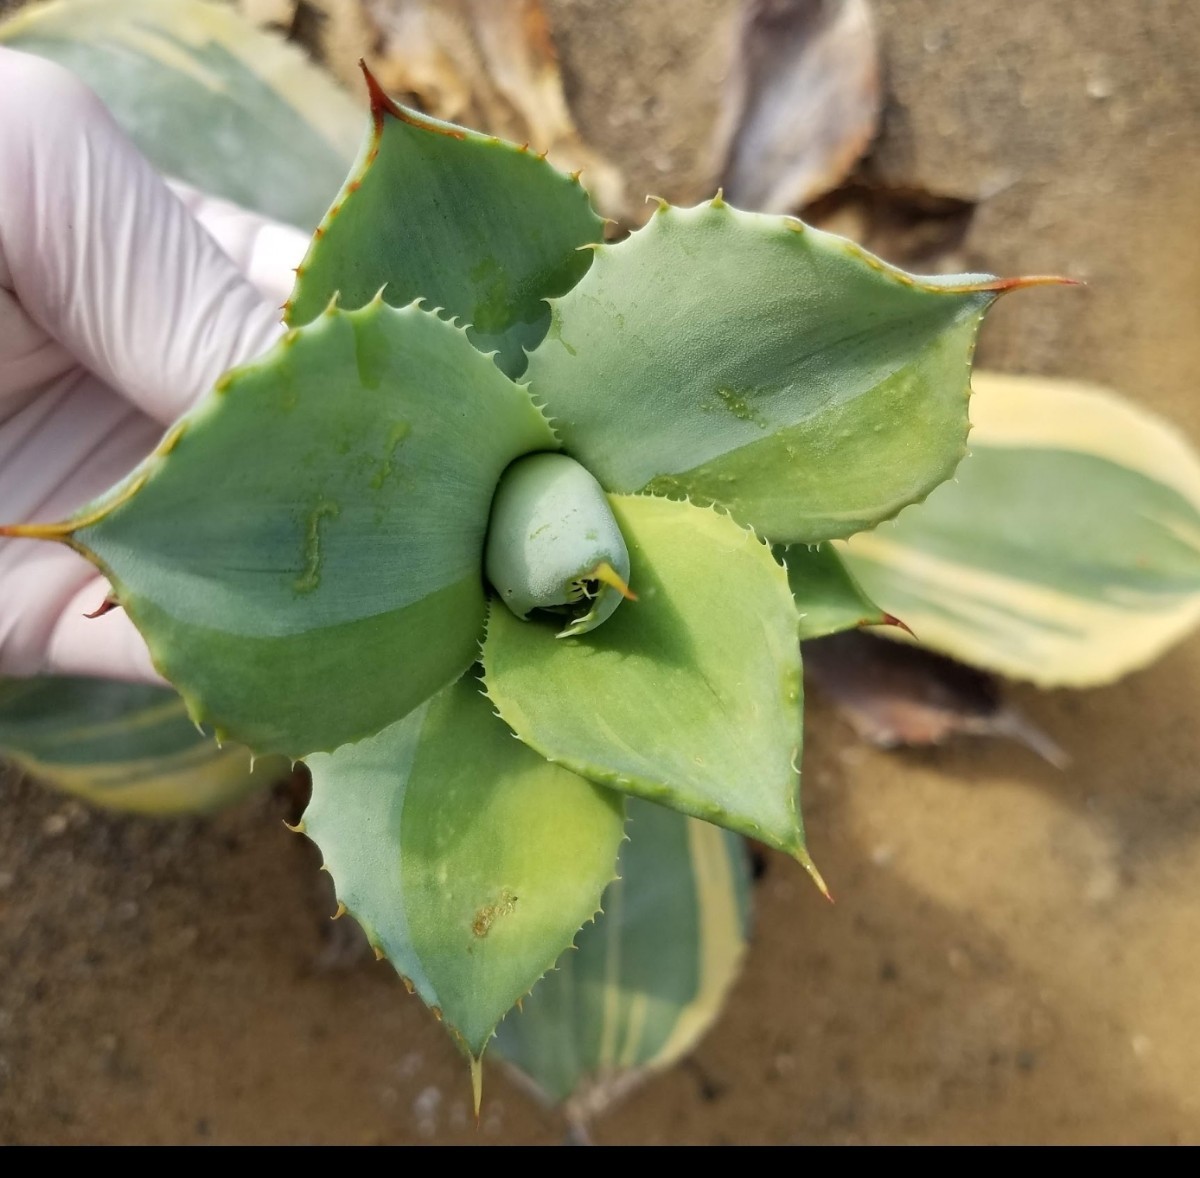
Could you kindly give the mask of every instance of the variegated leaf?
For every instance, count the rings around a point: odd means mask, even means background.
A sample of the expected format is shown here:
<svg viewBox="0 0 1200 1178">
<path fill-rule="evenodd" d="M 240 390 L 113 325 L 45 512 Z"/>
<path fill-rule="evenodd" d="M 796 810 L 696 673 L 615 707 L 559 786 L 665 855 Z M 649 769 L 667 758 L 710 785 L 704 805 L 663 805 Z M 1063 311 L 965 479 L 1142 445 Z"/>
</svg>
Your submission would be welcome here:
<svg viewBox="0 0 1200 1178">
<path fill-rule="evenodd" d="M 521 1010 L 510 1013 L 498 1030 L 495 1051 L 525 1074 L 548 1101 L 567 1102 L 568 1114 L 578 1120 L 599 1112 L 652 1072 L 669 1066 L 692 1049 L 718 1016 L 744 957 L 750 902 L 748 860 L 743 840 L 711 825 L 638 799 L 630 799 L 628 833 L 618 864 L 619 879 L 608 886 L 602 902 L 603 914 L 581 932 L 574 950 L 568 951 L 525 1001 Z"/>
<path fill-rule="evenodd" d="M 188 718 L 183 700 L 171 690 L 150 685 L 96 679 L 48 677 L 0 681 L 0 753 L 34 778 L 101 807 L 150 815 L 169 815 L 210 810 L 235 801 L 278 780 L 288 772 L 288 762 L 281 758 L 263 758 L 254 763 L 245 749 L 235 745 L 220 746 L 195 728 Z"/>
<path fill-rule="evenodd" d="M 326 73 L 310 63 L 299 49 L 255 27 L 228 5 L 198 0 L 53 0 L 25 7 L 0 26 L 0 43 L 55 60 L 88 82 L 106 103 L 126 133 L 160 171 L 248 208 L 308 230 L 317 224 L 342 182 L 360 136 L 362 116 L 357 106 Z"/>
<path fill-rule="evenodd" d="M 1200 622 L 1200 459 L 1179 431 L 1112 393 L 1093 386 L 1046 378 L 976 374 L 971 457 L 961 465 L 956 481 L 935 491 L 927 502 L 904 513 L 894 524 L 854 537 L 842 549 L 848 565 L 870 595 L 910 624 L 922 643 L 968 663 L 1047 686 L 1086 686 L 1104 683 L 1148 664 Z"/>
</svg>

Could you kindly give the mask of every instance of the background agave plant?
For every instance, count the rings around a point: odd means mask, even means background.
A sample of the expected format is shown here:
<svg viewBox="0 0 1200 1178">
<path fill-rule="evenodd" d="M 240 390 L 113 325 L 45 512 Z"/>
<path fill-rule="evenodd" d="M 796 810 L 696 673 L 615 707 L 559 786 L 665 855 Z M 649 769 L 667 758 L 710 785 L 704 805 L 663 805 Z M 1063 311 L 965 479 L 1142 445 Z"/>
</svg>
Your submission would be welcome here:
<svg viewBox="0 0 1200 1178">
<path fill-rule="evenodd" d="M 822 549 L 823 559 L 816 562 L 822 566 L 818 569 L 807 572 L 802 567 L 803 561 L 799 559 L 792 559 L 788 560 L 793 584 L 800 583 L 804 583 L 804 578 L 809 577 L 821 577 L 828 574 L 829 578 L 834 582 L 842 585 L 842 596 L 847 600 L 853 601 L 853 583 L 845 579 L 844 573 L 837 569 L 830 557 L 829 548 Z M 832 608 L 835 601 L 841 600 L 840 597 L 828 597 L 821 594 L 811 594 L 810 592 L 808 599 L 812 607 L 805 611 L 811 618 L 823 611 L 828 613 Z M 1188 592 L 1190 583 L 1186 569 L 1184 569 L 1171 592 L 1174 596 L 1172 600 L 1177 601 L 1186 596 Z M 880 551 L 877 550 L 874 554 L 876 558 L 873 562 L 866 554 L 861 564 L 857 566 L 865 581 L 866 575 L 870 570 L 872 564 L 877 566 L 888 561 L 880 559 Z M 1144 557 L 1138 563 L 1140 571 L 1137 575 L 1145 576 L 1148 582 L 1158 575 L 1158 571 L 1152 565 L 1149 572 L 1145 572 L 1147 565 Z M 960 518 L 964 519 L 974 527 L 978 520 L 976 510 L 972 509 L 964 512 Z M 1181 618 L 1175 622 L 1176 626 L 1188 625 L 1188 618 L 1183 615 L 1188 613 L 1186 608 L 1176 612 Z M 1137 613 L 1141 607 L 1147 604 L 1145 597 L 1137 605 L 1129 607 L 1129 613 Z M 863 617 L 863 613 L 859 612 L 858 616 L 853 618 L 842 617 L 841 624 L 845 624 L 847 620 L 852 622 L 859 620 Z M 1041 445 L 1034 445 L 1031 449 L 1043 451 L 1051 451 L 1053 447 Z M 1183 511 L 1181 518 L 1186 519 L 1186 511 L 1176 504 L 1172 503 L 1172 506 L 1177 513 Z M 920 548 L 920 535 L 913 536 L 912 548 Z M 620 618 L 624 619 L 626 615 L 631 613 L 631 607 L 623 607 Z M 916 522 L 919 514 L 915 512 L 905 517 L 905 523 L 911 518 Z M 848 550 L 852 554 L 856 548 L 857 542 L 852 542 Z M 1181 560 L 1186 564 L 1186 548 L 1184 548 L 1182 554 Z M 1167 640 L 1160 635 L 1155 641 L 1161 643 Z M 1054 455 L 1050 455 L 1049 461 L 1054 462 L 1059 460 Z M 1102 557 L 1108 560 L 1108 554 L 1104 553 L 1097 557 L 1097 561 Z M 1145 488 L 1152 494 L 1157 494 L 1153 487 Z M 1045 660 L 1038 660 L 1038 666 L 1045 666 Z M 736 401 L 737 397 L 736 389 L 734 391 L 734 396 L 730 401 Z M 894 606 L 892 601 L 888 601 L 888 605 L 898 609 L 899 613 L 899 607 Z M 787 536 L 777 537 L 773 536 L 773 539 L 787 539 Z M 1013 440 L 1011 435 L 1005 439 L 1009 443 Z M 467 313 L 460 313 L 466 318 L 470 321 Z M 304 576 L 304 569 L 299 572 L 300 577 Z M 1163 594 L 1164 601 L 1171 594 Z M 1138 657 L 1146 657 L 1145 650 Z M 733 404 L 733 410 L 738 409 L 737 404 Z M 1004 449 L 1004 446 L 997 446 L 996 449 Z M 970 629 L 970 627 L 960 627 L 960 629 Z M 847 590 L 845 585 L 850 585 L 851 588 Z M 900 561 L 893 561 L 893 564 L 898 564 Z M 503 908 L 504 901 L 503 897 L 501 903 Z M 1062 447 L 1069 451 L 1070 447 Z M 830 626 L 830 629 L 835 629 L 835 626 Z M 1156 584 L 1163 584 L 1159 580 Z M 1104 673 L 1111 672 L 1111 668 Z M 665 489 L 677 489 L 673 487 Z M 832 533 L 837 536 L 840 533 Z M 1103 475 L 1099 475 L 1096 477 L 1103 477 Z M 615 619 L 613 625 L 617 624 Z M 1177 535 L 1177 528 L 1174 533 Z M 738 416 L 735 412 L 733 416 Z M 1130 577 L 1134 574 L 1130 572 Z M 1187 601 L 1183 601 L 1185 606 Z M 816 608 L 818 606 L 822 607 L 820 609 Z M 1096 564 L 1095 560 L 1092 565 Z M 1188 506 L 1184 503 L 1184 507 Z M 943 528 L 942 531 L 947 530 Z"/>
</svg>

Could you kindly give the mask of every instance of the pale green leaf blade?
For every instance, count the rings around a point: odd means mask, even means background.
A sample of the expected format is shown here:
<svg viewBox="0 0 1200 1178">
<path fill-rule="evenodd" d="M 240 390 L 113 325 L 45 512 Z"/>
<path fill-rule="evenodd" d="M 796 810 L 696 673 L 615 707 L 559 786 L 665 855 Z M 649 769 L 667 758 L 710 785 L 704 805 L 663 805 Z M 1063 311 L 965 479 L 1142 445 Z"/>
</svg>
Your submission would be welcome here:
<svg viewBox="0 0 1200 1178">
<path fill-rule="evenodd" d="M 603 890 L 612 878 L 624 821 L 623 799 L 543 760 L 515 739 L 495 715 L 470 674 L 403 720 L 370 739 L 309 759 L 314 791 L 301 829 L 319 845 L 341 901 L 363 926 L 371 943 L 439 1014 L 474 1058 L 480 1057 L 498 1021 L 537 981 L 597 911 Z"/>
<path fill-rule="evenodd" d="M 157 686 L 98 679 L 45 677 L 0 681 L 0 754 L 35 778 L 100 807 L 149 815 L 170 815 L 208 811 L 237 801 L 287 775 L 289 764 L 281 758 L 263 758 L 254 763 L 245 749 L 230 744 L 222 748 L 194 727 L 178 694 Z"/>
<path fill-rule="evenodd" d="M 596 1115 L 649 1074 L 667 1067 L 692 1050 L 719 1015 L 744 958 L 750 910 L 749 863 L 742 838 L 708 824 L 632 797 L 628 804 L 628 841 L 622 845 L 617 879 L 605 892 L 600 916 L 580 933 L 576 944 L 538 984 L 519 1010 L 510 1013 L 499 1028 L 493 1051 L 520 1069 L 550 1102 L 565 1102 L 574 1120 Z"/>
<path fill-rule="evenodd" d="M 498 351 L 497 363 L 513 377 L 525 369 L 525 352 L 540 343 L 550 320 L 545 298 L 567 292 L 587 270 L 592 255 L 579 247 L 601 240 L 604 230 L 576 176 L 567 177 L 527 149 L 408 110 L 387 99 L 370 75 L 373 123 L 345 187 L 326 216 L 300 269 L 286 315 L 290 323 L 304 323 L 317 316 L 335 293 L 345 307 L 361 306 L 382 290 L 387 302 L 399 306 L 420 298 L 468 326 L 471 340 L 484 352 Z"/>
<path fill-rule="evenodd" d="M 774 543 L 813 542 L 852 534 L 888 518 L 950 476 L 966 449 L 969 362 L 979 321 L 999 290 L 1013 285 L 982 276 L 916 279 L 869 256 L 852 243 L 784 218 L 744 213 L 715 202 L 687 210 L 663 207 L 644 228 L 617 245 L 599 247 L 590 271 L 570 293 L 553 302 L 553 320 L 546 340 L 529 359 L 530 389 L 549 414 L 566 450 L 586 466 L 610 492 L 648 491 L 719 504 Z"/>
<path fill-rule="evenodd" d="M 805 858 L 798 802 L 802 685 L 796 614 L 785 572 L 758 538 L 715 510 L 649 496 L 611 496 L 610 501 L 630 552 L 630 588 L 638 595 L 595 630 L 575 638 L 556 638 L 555 622 L 517 620 L 503 605 L 493 603 L 483 652 L 487 689 L 501 716 L 525 742 L 549 758 L 598 783 L 638 795 L 751 836 Z"/>
<path fill-rule="evenodd" d="M 961 465 L 956 479 L 891 525 L 851 539 L 842 551 L 848 565 L 872 596 L 905 618 L 923 644 L 974 665 L 1046 686 L 1086 686 L 1104 683 L 1148 664 L 1200 622 L 1200 459 L 1175 428 L 1098 387 L 1046 378 L 976 374 L 971 457 Z"/>
<path fill-rule="evenodd" d="M 803 640 L 821 637 L 844 630 L 875 625 L 904 625 L 884 611 L 866 594 L 831 543 L 816 545 L 798 545 L 777 550 L 777 556 L 784 562 L 799 617 L 799 637 Z"/>
<path fill-rule="evenodd" d="M 59 0 L 25 7 L 0 26 L 0 43 L 60 62 L 86 81 L 101 97 L 130 138 L 161 172 L 271 217 L 309 230 L 318 223 L 350 167 L 361 132 L 362 113 L 327 73 L 310 63 L 299 49 L 255 27 L 228 5 L 195 0 Z"/>
<path fill-rule="evenodd" d="M 460 675 L 476 659 L 485 609 L 481 565 L 490 501 L 501 472 L 517 455 L 554 446 L 554 439 L 524 390 L 513 385 L 450 324 L 414 306 L 400 311 L 377 301 L 359 312 L 332 311 L 284 338 L 269 355 L 227 376 L 124 483 L 64 526 L 15 530 L 20 534 L 65 535 L 109 575 L 118 600 L 144 635 L 159 668 L 188 700 L 193 718 L 256 750 L 300 757 L 379 731 Z"/>
</svg>

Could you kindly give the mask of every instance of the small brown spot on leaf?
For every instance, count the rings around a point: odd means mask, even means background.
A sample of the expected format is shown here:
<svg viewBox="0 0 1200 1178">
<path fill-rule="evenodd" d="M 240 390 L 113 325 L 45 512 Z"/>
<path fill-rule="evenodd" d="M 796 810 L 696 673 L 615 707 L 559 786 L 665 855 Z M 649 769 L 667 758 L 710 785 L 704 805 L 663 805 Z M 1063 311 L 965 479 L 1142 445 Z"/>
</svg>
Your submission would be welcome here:
<svg viewBox="0 0 1200 1178">
<path fill-rule="evenodd" d="M 514 911 L 518 897 L 506 888 L 501 891 L 499 898 L 494 903 L 483 906 L 476 912 L 472 925 L 472 932 L 477 937 L 482 938 L 487 936 L 496 920 Z"/>
</svg>

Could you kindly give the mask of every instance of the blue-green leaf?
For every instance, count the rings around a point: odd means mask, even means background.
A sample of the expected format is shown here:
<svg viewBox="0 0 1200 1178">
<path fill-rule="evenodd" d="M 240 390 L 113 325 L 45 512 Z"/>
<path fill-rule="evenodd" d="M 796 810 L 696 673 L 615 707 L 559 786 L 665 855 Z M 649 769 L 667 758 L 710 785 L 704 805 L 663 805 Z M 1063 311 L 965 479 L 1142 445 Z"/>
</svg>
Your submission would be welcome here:
<svg viewBox="0 0 1200 1178">
<path fill-rule="evenodd" d="M 1043 280 L 1000 281 L 979 274 L 917 279 L 874 258 L 849 241 L 807 227 L 793 219 L 742 213 L 716 201 L 693 209 L 662 208 L 643 229 L 617 245 L 598 247 L 591 270 L 569 293 L 553 301 L 553 320 L 545 342 L 531 355 L 528 373 L 534 395 L 546 408 L 567 452 L 589 468 L 609 492 L 653 492 L 718 505 L 774 543 L 813 542 L 850 535 L 894 515 L 950 476 L 966 450 L 969 363 L 980 319 L 1000 291 Z"/>
<path fill-rule="evenodd" d="M 518 375 L 525 369 L 525 351 L 540 343 L 550 320 L 545 298 L 567 292 L 587 270 L 591 252 L 578 248 L 602 238 L 603 227 L 576 178 L 562 175 L 540 157 L 504 141 L 433 119 L 390 101 L 369 75 L 373 121 L 355 168 L 323 222 L 297 274 L 297 285 L 285 313 L 290 323 L 301 324 L 318 316 L 335 293 L 344 307 L 360 307 L 382 290 L 385 301 L 400 307 L 418 298 L 467 324 L 471 340 L 484 352 L 498 351 L 497 362 L 508 375 Z"/>
<path fill-rule="evenodd" d="M 111 579 L 115 594 L 145 638 L 159 669 L 187 698 L 193 718 L 256 750 L 299 757 L 380 731 L 459 676 L 476 659 L 485 611 L 482 559 L 490 503 L 501 473 L 516 456 L 556 444 L 530 397 L 469 344 L 462 330 L 416 307 L 396 310 L 378 301 L 357 312 L 331 311 L 306 328 L 293 330 L 267 356 L 225 377 L 127 480 L 65 524 L 11 528 L 9 533 L 64 539 L 96 562 Z"/>
<path fill-rule="evenodd" d="M 778 550 L 777 555 L 785 563 L 789 582 L 796 604 L 799 620 L 799 638 L 806 640 L 864 626 L 904 624 L 885 612 L 870 599 L 846 566 L 845 562 L 830 542 L 818 545 L 798 545 Z"/>
<path fill-rule="evenodd" d="M 519 743 L 494 715 L 474 678 L 469 675 L 400 722 L 369 739 L 310 759 L 314 793 L 301 827 L 320 847 L 341 901 L 364 928 L 372 944 L 444 1020 L 474 1058 L 480 1057 L 498 1021 L 534 984 L 597 911 L 603 889 L 612 878 L 624 820 L 623 799 L 549 763 Z"/>
</svg>

